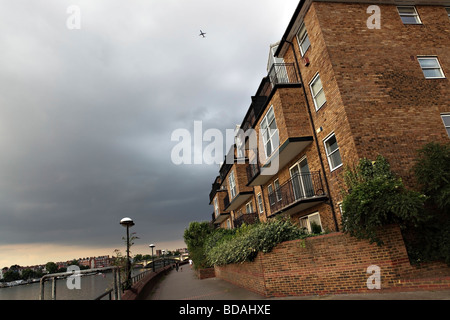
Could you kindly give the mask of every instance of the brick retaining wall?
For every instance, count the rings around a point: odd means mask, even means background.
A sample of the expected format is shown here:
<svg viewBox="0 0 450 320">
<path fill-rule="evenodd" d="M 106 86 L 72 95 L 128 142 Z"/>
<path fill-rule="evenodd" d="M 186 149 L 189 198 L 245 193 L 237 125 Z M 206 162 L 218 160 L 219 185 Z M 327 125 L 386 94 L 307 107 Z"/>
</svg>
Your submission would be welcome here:
<svg viewBox="0 0 450 320">
<path fill-rule="evenodd" d="M 281 296 L 292 296 L 374 292 L 367 288 L 367 279 L 371 276 L 367 272 L 367 268 L 373 264 L 381 268 L 381 291 L 390 291 L 417 289 L 450 289 L 450 268 L 443 264 L 433 264 L 428 268 L 417 269 L 411 266 L 407 254 L 400 229 L 396 226 L 390 226 L 383 229 L 380 235 L 385 244 L 381 247 L 339 232 L 310 238 L 303 240 L 290 241 L 279 244 L 272 252 L 264 254 L 260 252 L 253 262 L 215 267 L 217 277 L 268 297 Z M 430 277 L 431 273 L 440 276 Z"/>
</svg>

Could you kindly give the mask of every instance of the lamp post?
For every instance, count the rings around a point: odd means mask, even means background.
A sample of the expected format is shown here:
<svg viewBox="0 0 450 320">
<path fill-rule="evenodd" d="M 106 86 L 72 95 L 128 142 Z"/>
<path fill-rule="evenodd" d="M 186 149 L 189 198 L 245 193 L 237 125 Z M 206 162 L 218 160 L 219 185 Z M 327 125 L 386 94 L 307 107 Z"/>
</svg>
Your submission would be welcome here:
<svg viewBox="0 0 450 320">
<path fill-rule="evenodd" d="M 155 246 L 154 244 L 150 244 L 149 247 L 151 248 L 152 252 L 152 269 L 154 273 L 155 271 L 155 267 L 154 260 L 153 249 Z"/>
<path fill-rule="evenodd" d="M 126 287 L 125 289 L 129 289 L 131 286 L 131 263 L 129 253 L 130 246 L 129 237 L 129 228 L 133 226 L 134 224 L 133 220 L 129 217 L 125 217 L 119 222 L 122 226 L 126 227 L 127 237 L 127 243 L 126 241 L 127 247 L 127 259 L 126 272 L 127 276 Z"/>
</svg>

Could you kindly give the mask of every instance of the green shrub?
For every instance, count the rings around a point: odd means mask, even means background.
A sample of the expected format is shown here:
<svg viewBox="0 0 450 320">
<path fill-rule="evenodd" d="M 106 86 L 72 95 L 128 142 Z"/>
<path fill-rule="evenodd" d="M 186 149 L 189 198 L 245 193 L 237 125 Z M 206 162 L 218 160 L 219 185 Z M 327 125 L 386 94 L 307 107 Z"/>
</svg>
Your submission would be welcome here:
<svg viewBox="0 0 450 320">
<path fill-rule="evenodd" d="M 214 246 L 208 246 L 206 253 L 208 263 L 212 265 L 222 265 L 234 263 L 241 263 L 247 261 L 251 261 L 257 256 L 258 252 L 269 252 L 278 244 L 282 242 L 296 239 L 300 239 L 308 236 L 288 220 L 274 219 L 266 222 L 249 225 L 244 225 L 237 229 L 234 235 L 222 237 Z"/>
<path fill-rule="evenodd" d="M 208 222 L 191 222 L 188 229 L 185 229 L 184 234 L 184 240 L 187 246 L 189 252 L 190 258 L 193 260 L 195 269 L 202 268 L 206 268 L 211 266 L 207 262 L 204 247 L 205 240 L 214 232 L 213 226 Z"/>
<path fill-rule="evenodd" d="M 419 263 L 423 261 L 443 261 L 450 265 L 450 143 L 442 144 L 432 142 L 419 149 L 417 158 L 413 167 L 416 179 L 421 191 L 427 196 L 426 206 L 425 209 L 431 218 L 427 221 L 409 229 L 407 233 L 405 242 L 412 262 Z"/>
<path fill-rule="evenodd" d="M 414 167 L 414 171 L 417 181 L 421 187 L 421 191 L 428 196 L 430 205 L 435 206 L 442 212 L 446 213 L 450 213 L 450 143 L 442 144 L 433 142 L 428 144 L 418 150 L 418 155 Z"/>
<path fill-rule="evenodd" d="M 380 227 L 394 223 L 398 224 L 403 227 L 407 225 L 416 225 L 430 218 L 426 215 L 424 209 L 424 202 L 426 198 L 423 194 L 405 188 L 401 179 L 397 177 L 391 172 L 389 163 L 384 157 L 378 156 L 374 162 L 367 159 L 361 159 L 355 170 L 347 169 L 344 176 L 347 189 L 342 205 L 343 209 L 342 219 L 343 223 L 344 231 L 355 237 L 363 239 L 368 239 L 371 243 L 375 242 L 379 245 L 383 244 L 381 240 L 377 237 L 376 231 Z"/>
</svg>

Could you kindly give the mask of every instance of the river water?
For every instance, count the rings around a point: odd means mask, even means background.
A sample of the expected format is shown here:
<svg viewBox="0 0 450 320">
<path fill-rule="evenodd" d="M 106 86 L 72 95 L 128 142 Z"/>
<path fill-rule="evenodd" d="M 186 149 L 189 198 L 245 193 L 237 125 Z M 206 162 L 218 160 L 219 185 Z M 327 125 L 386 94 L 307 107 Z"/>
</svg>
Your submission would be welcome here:
<svg viewBox="0 0 450 320">
<path fill-rule="evenodd" d="M 106 273 L 91 275 L 86 275 L 81 278 L 81 282 L 80 289 L 69 290 L 67 286 L 67 279 L 61 279 L 57 281 L 56 290 L 56 300 L 92 300 L 104 293 L 113 287 L 113 272 L 108 272 Z M 16 286 L 12 287 L 0 288 L 0 300 L 39 300 L 40 286 L 39 282 L 30 284 Z M 47 281 L 45 284 L 45 289 L 44 296 L 45 300 L 51 299 L 51 281 Z M 148 269 L 134 269 L 131 276 L 133 276 L 138 274 Z M 108 299 L 108 295 L 106 297 L 102 299 Z"/>
</svg>

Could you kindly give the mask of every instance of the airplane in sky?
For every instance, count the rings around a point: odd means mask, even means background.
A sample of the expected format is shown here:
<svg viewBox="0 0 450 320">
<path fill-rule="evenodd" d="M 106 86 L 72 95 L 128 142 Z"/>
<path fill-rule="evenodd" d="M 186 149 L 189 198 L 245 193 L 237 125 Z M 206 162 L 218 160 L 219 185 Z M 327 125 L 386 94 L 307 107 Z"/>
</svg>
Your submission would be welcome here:
<svg viewBox="0 0 450 320">
<path fill-rule="evenodd" d="M 204 33 L 201 29 L 200 32 L 199 36 L 203 36 L 201 37 L 205 38 L 206 33 Z"/>
</svg>

